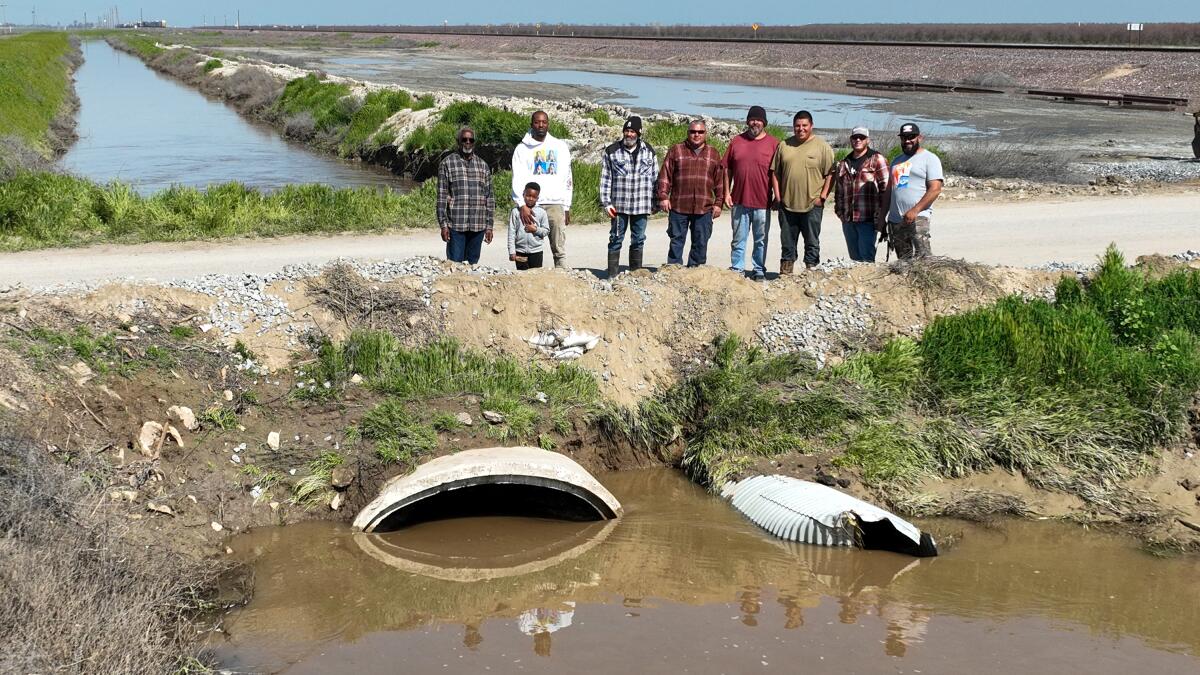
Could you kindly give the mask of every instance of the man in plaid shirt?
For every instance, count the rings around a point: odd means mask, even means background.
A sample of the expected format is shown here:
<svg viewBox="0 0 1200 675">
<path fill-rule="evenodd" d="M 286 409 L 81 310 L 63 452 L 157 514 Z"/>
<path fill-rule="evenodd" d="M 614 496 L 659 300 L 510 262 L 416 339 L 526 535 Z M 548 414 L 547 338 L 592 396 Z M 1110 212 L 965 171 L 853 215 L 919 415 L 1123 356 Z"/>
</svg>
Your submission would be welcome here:
<svg viewBox="0 0 1200 675">
<path fill-rule="evenodd" d="M 458 149 L 444 158 L 438 167 L 437 216 L 442 238 L 447 244 L 447 259 L 456 262 L 468 262 L 473 265 L 478 263 L 482 244 L 492 242 L 495 203 L 490 170 L 486 162 L 474 154 L 475 134 L 471 127 L 462 127 L 457 134 Z"/>
<path fill-rule="evenodd" d="M 668 229 L 670 244 L 667 264 L 681 264 L 683 246 L 690 230 L 692 241 L 688 259 L 688 268 L 706 264 L 707 245 L 712 231 L 713 218 L 719 218 L 727 187 L 724 167 L 720 154 L 706 143 L 707 128 L 704 120 L 693 120 L 689 125 L 687 140 L 671 147 L 667 153 L 657 179 L 656 194 L 661 209 L 669 212 Z"/>
<path fill-rule="evenodd" d="M 835 212 L 841 221 L 850 259 L 855 261 L 874 262 L 876 254 L 876 232 L 884 232 L 889 202 L 889 167 L 885 157 L 870 147 L 869 129 L 861 126 L 852 129 L 850 137 L 852 152 L 837 164 L 834 170 L 835 192 Z"/>
<path fill-rule="evenodd" d="M 627 228 L 630 233 L 629 270 L 641 269 L 647 221 L 653 210 L 657 160 L 654 149 L 641 139 L 642 119 L 637 116 L 630 116 L 623 126 L 622 139 L 611 144 L 604 150 L 601 163 L 600 194 L 601 205 L 611 219 L 608 252 L 608 278 L 615 277 L 618 272 L 620 253 Z"/>
</svg>

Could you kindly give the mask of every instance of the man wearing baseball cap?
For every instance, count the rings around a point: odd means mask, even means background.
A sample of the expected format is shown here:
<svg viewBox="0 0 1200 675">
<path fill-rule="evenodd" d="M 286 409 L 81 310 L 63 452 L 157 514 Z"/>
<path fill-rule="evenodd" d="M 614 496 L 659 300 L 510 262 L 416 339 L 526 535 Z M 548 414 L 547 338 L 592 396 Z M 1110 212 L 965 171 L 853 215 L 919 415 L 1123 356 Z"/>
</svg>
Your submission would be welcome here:
<svg viewBox="0 0 1200 675">
<path fill-rule="evenodd" d="M 655 150 L 641 138 L 642 122 L 640 116 L 630 116 L 623 125 L 622 138 L 606 147 L 601 158 L 600 195 L 601 205 L 610 218 L 607 269 L 608 278 L 616 277 L 626 229 L 630 232 L 629 267 L 631 271 L 641 269 L 647 221 L 654 208 L 654 193 L 658 167 Z"/>
<path fill-rule="evenodd" d="M 834 171 L 835 197 L 835 211 L 841 222 L 850 260 L 874 263 L 876 251 L 875 232 L 884 232 L 889 202 L 889 168 L 885 157 L 870 147 L 870 131 L 865 127 L 860 126 L 852 129 L 850 136 L 851 153 L 837 164 Z"/>
<path fill-rule="evenodd" d="M 887 218 L 890 245 L 901 260 L 931 256 L 930 225 L 933 203 L 941 193 L 944 182 L 944 176 L 941 162 L 937 155 L 921 147 L 923 139 L 918 124 L 906 123 L 900 126 L 899 135 L 902 152 L 891 164 L 891 190 L 890 205 Z"/>
<path fill-rule="evenodd" d="M 751 228 L 754 236 L 752 255 L 753 277 L 756 281 L 765 280 L 765 260 L 770 222 L 770 207 L 774 200 L 771 192 L 769 168 L 779 141 L 766 132 L 767 119 L 764 107 L 750 106 L 746 120 L 747 130 L 732 139 L 723 159 L 727 176 L 732 184 L 725 197 L 725 205 L 732 208 L 731 270 L 744 274 L 746 241 Z"/>
</svg>

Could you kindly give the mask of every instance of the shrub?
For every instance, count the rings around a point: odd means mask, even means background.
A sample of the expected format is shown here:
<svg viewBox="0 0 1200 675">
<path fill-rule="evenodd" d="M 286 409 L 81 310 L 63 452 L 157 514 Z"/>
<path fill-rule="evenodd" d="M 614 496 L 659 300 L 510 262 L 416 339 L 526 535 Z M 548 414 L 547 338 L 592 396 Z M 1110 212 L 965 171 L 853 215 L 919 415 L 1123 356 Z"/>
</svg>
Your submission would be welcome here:
<svg viewBox="0 0 1200 675">
<path fill-rule="evenodd" d="M 210 59 L 204 64 L 203 69 L 206 74 L 214 70 L 221 68 L 223 65 L 222 61 L 218 59 Z"/>
</svg>

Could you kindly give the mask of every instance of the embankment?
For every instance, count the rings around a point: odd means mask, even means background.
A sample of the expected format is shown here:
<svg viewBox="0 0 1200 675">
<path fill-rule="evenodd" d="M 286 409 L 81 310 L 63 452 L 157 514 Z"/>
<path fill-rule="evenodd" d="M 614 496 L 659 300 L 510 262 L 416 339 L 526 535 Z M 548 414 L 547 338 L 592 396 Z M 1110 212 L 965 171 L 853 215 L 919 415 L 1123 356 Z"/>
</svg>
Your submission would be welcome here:
<svg viewBox="0 0 1200 675">
<path fill-rule="evenodd" d="M 512 273 L 427 260 L 283 270 L 272 277 L 213 277 L 168 285 L 110 285 L 82 294 L 4 294 L 0 408 L 10 438 L 36 454 L 9 452 L 4 461 L 23 468 L 45 462 L 82 490 L 70 499 L 117 529 L 119 541 L 153 542 L 181 562 L 197 554 L 222 556 L 229 532 L 316 518 L 349 520 L 385 480 L 435 456 L 474 446 L 535 445 L 568 455 L 591 470 L 675 464 L 709 487 L 751 472 L 781 472 L 837 485 L 908 514 L 982 518 L 1028 514 L 1123 526 L 1161 551 L 1196 550 L 1200 478 L 1193 396 L 1200 386 L 1200 271 L 1176 263 L 1130 268 L 1112 251 L 1090 277 L 935 260 L 913 265 L 836 267 L 762 286 L 715 269 L 644 271 L 601 282 L 582 272 Z M 29 506 L 9 500 L 4 522 L 18 551 L 43 551 L 44 538 L 96 530 L 75 527 L 78 509 L 38 518 L 39 528 L 14 529 Z M 602 336 L 597 346 L 575 361 L 554 360 L 526 342 L 532 333 L 569 327 Z M 174 660 L 194 652 L 167 638 L 178 622 L 156 630 Z M 10 608 L 0 623 L 10 635 L 31 616 Z M 203 603 L 175 607 L 172 621 L 197 621 Z M 181 563 L 159 564 L 158 584 L 181 578 Z M 211 586 L 167 586 L 207 598 Z M 76 645 L 96 638 L 87 632 L 57 638 Z M 63 645 L 41 662 L 63 663 Z"/>
<path fill-rule="evenodd" d="M 77 42 L 60 33 L 32 33 L 0 41 L 0 61 L 6 65 L 0 72 L 0 177 L 7 177 L 21 169 L 45 167 L 45 161 L 65 151 L 77 138 L 74 130 L 78 101 L 72 86 L 72 74 L 82 61 Z"/>
</svg>

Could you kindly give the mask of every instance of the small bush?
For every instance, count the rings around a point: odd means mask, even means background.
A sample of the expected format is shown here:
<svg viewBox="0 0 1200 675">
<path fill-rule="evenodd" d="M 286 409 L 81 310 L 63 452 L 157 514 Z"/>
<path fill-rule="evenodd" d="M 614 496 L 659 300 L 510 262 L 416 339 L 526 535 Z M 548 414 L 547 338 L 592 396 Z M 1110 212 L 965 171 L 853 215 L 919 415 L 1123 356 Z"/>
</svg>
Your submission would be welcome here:
<svg viewBox="0 0 1200 675">
<path fill-rule="evenodd" d="M 388 463 L 411 463 L 436 449 L 437 443 L 436 433 L 432 427 L 419 423 L 402 402 L 396 399 L 389 399 L 378 405 L 366 414 L 358 424 L 363 437 L 376 440 L 376 454 L 382 460 Z"/>
<path fill-rule="evenodd" d="M 203 69 L 205 73 L 208 73 L 219 68 L 223 67 L 222 61 L 218 59 L 210 59 L 204 64 Z"/>
<path fill-rule="evenodd" d="M 612 126 L 616 123 L 611 115 L 606 109 L 598 108 L 589 113 L 588 117 L 593 120 L 598 124 L 605 127 Z"/>
</svg>

